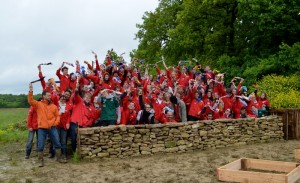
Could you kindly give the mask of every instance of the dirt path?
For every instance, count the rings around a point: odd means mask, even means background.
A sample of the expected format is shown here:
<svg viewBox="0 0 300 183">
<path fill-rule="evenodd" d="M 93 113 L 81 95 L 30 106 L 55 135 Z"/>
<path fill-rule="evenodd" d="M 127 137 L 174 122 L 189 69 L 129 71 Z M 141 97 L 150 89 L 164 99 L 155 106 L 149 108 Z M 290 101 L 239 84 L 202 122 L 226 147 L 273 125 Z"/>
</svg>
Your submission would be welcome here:
<svg viewBox="0 0 300 183">
<path fill-rule="evenodd" d="M 158 182 L 169 183 L 174 182 L 205 183 L 218 182 L 216 179 L 216 168 L 220 166 L 242 157 L 298 162 L 294 159 L 293 150 L 300 147 L 300 141 L 284 141 L 274 143 L 235 147 L 202 151 L 198 151 L 181 154 L 165 154 L 143 157 L 139 157 L 128 159 L 111 159 L 99 160 L 91 162 L 83 161 L 79 163 L 75 163 L 70 159 L 68 164 L 60 164 L 51 159 L 45 158 L 45 167 L 41 168 L 37 167 L 36 157 L 35 152 L 30 160 L 24 160 L 24 145 L 18 144 L 0 145 L 0 182 L 66 182 L 64 183 L 78 182 L 149 182 L 153 183 Z"/>
</svg>

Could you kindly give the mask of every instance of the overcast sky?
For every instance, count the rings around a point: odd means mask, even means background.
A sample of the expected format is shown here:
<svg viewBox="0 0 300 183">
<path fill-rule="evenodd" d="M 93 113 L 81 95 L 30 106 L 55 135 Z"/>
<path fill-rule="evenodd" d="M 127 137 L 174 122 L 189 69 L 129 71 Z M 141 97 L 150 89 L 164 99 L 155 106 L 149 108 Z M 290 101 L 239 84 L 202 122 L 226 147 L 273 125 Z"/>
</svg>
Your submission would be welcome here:
<svg viewBox="0 0 300 183">
<path fill-rule="evenodd" d="M 0 60 L 2 72 L 0 72 L 0 94 L 19 94 L 28 92 L 28 83 L 33 80 L 38 79 L 38 75 L 37 64 L 42 63 L 51 62 L 55 65 L 42 67 L 43 72 L 47 79 L 53 77 L 57 79 L 55 72 L 60 66 L 63 61 L 68 61 L 74 63 L 77 58 L 82 64 L 84 59 L 91 61 L 94 59 L 91 50 L 94 50 L 98 55 L 99 61 L 104 59 L 107 50 L 113 48 L 119 54 L 126 52 L 124 60 L 129 61 L 129 53 L 132 49 L 136 49 L 138 44 L 138 40 L 134 40 L 135 34 L 138 30 L 135 23 L 142 23 L 142 17 L 145 11 L 154 11 L 158 4 L 158 0 L 7 0 L 0 0 Z M 34 93 L 41 93 L 40 82 L 34 85 Z M 70 67 L 69 72 L 75 70 Z"/>
</svg>

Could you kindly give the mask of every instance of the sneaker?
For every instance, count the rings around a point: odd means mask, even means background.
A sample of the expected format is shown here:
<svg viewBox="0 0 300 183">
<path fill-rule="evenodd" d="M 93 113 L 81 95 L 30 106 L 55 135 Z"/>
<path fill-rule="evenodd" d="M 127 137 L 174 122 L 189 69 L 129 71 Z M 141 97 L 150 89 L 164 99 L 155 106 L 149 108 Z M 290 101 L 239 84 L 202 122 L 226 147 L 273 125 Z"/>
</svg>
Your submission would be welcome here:
<svg viewBox="0 0 300 183">
<path fill-rule="evenodd" d="M 26 154 L 25 159 L 29 159 L 29 156 L 27 155 Z"/>
</svg>

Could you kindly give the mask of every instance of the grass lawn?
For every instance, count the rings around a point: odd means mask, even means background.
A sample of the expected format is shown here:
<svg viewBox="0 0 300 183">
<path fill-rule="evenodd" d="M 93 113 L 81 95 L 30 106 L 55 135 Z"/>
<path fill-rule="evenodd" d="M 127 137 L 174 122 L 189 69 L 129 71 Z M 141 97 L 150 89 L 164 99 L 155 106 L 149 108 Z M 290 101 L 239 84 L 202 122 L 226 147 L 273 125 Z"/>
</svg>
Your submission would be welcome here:
<svg viewBox="0 0 300 183">
<path fill-rule="evenodd" d="M 27 129 L 26 120 L 28 112 L 29 109 L 25 108 L 9 108 L 5 109 L 0 109 L 0 141 L 1 143 L 10 142 L 26 141 L 27 135 Z"/>
</svg>

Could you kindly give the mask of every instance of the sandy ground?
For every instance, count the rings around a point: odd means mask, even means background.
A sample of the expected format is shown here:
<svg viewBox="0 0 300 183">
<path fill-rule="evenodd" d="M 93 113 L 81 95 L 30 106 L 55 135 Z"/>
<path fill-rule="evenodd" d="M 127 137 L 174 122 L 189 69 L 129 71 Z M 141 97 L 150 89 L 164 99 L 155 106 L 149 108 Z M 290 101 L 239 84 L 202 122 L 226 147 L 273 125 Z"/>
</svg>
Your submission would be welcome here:
<svg viewBox="0 0 300 183">
<path fill-rule="evenodd" d="M 300 147 L 300 141 L 283 141 L 278 142 L 226 148 L 192 152 L 179 154 L 161 154 L 150 156 L 137 157 L 128 159 L 111 159 L 87 161 L 83 161 L 76 163 L 69 159 L 67 164 L 60 164 L 52 159 L 45 158 L 45 167 L 41 168 L 37 168 L 37 159 L 35 151 L 29 160 L 24 159 L 24 144 L 14 144 L 0 145 L 0 182 L 63 182 L 67 183 L 76 182 L 138 182 L 153 183 L 157 182 L 168 183 L 174 182 L 205 183 L 218 182 L 216 179 L 216 168 L 242 157 L 283 161 L 299 162 L 294 159 L 293 150 Z"/>
</svg>

